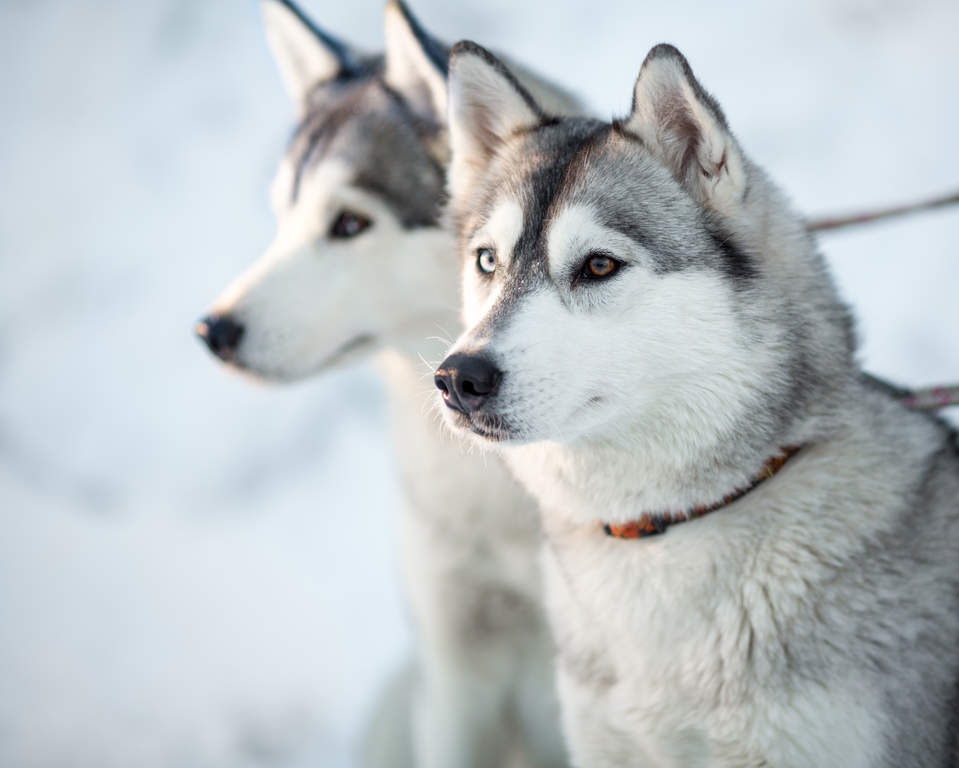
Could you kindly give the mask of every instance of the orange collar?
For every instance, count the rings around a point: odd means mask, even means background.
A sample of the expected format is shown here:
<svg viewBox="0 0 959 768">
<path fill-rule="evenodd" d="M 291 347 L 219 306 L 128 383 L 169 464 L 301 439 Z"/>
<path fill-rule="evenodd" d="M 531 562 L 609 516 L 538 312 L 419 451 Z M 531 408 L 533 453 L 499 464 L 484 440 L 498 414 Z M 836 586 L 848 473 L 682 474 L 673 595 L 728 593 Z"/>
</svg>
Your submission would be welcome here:
<svg viewBox="0 0 959 768">
<path fill-rule="evenodd" d="M 780 453 L 765 462 L 761 471 L 746 487 L 727 494 L 719 501 L 711 505 L 699 505 L 689 510 L 672 513 L 645 513 L 636 520 L 621 524 L 601 524 L 606 534 L 613 537 L 624 539 L 636 539 L 661 534 L 671 525 L 702 517 L 739 499 L 776 474 L 786 463 L 789 459 L 799 451 L 799 446 L 784 447 Z"/>
</svg>

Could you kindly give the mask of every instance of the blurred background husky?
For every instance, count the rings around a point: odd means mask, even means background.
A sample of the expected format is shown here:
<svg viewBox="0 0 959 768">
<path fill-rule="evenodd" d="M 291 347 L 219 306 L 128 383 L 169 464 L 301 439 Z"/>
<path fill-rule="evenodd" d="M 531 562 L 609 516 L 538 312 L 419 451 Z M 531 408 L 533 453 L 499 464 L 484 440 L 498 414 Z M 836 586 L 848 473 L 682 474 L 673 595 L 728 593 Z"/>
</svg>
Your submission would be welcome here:
<svg viewBox="0 0 959 768">
<path fill-rule="evenodd" d="M 232 367 L 268 380 L 289 381 L 325 372 L 375 354 L 389 401 L 403 499 L 399 529 L 400 568 L 415 635 L 416 672 L 400 676 L 370 727 L 366 763 L 396 766 L 411 763 L 427 768 L 499 768 L 507 763 L 548 768 L 567 764 L 553 683 L 552 646 L 541 604 L 538 559 L 540 533 L 537 507 L 497 459 L 478 461 L 465 442 L 453 438 L 427 406 L 431 392 L 429 360 L 438 360 L 458 327 L 459 283 L 454 238 L 440 222 L 449 149 L 445 124 L 448 47 L 431 36 L 403 3 L 394 0 L 385 7 L 385 55 L 365 55 L 318 27 L 288 0 L 262 0 L 267 35 L 299 120 L 270 192 L 278 232 L 264 255 L 226 289 L 196 330 L 211 352 Z M 554 111 L 565 115 L 581 111 L 569 96 L 528 73 L 523 80 Z"/>
</svg>

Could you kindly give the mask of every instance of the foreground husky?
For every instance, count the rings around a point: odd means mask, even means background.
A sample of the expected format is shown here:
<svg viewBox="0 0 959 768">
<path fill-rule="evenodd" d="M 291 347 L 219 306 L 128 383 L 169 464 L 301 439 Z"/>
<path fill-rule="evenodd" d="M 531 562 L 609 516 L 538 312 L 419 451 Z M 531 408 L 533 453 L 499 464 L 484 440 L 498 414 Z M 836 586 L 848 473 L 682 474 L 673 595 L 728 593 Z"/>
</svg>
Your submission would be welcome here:
<svg viewBox="0 0 959 768">
<path fill-rule="evenodd" d="M 526 764 L 544 767 L 566 763 L 555 699 L 550 644 L 541 607 L 538 564 L 539 522 L 533 503 L 497 460 L 483 462 L 469 456 L 428 408 L 432 384 L 424 358 L 438 359 L 446 345 L 435 336 L 458 331 L 458 268 L 448 257 L 454 241 L 438 220 L 449 148 L 445 129 L 447 49 L 429 36 L 399 2 L 386 6 L 386 56 L 365 57 L 321 31 L 288 2 L 264 1 L 269 40 L 299 114 L 299 123 L 272 188 L 279 232 L 265 256 L 222 294 L 198 329 L 212 351 L 230 364 L 266 378 L 287 381 L 315 374 L 377 352 L 390 397 L 406 506 L 402 521 L 402 569 L 418 636 L 419 665 L 415 763 L 423 768 L 502 767 L 509 752 L 520 752 Z M 557 111 L 573 109 L 570 98 L 528 76 L 527 83 Z M 370 748 L 390 765 L 403 764 L 402 750 L 382 739 Z M 396 707 L 405 713 L 409 701 L 399 694 Z M 397 728 L 388 721 L 378 733 Z"/>
<path fill-rule="evenodd" d="M 631 115 L 613 123 L 552 117 L 485 49 L 463 42 L 453 49 L 450 80 L 451 210 L 463 256 L 466 330 L 435 376 L 451 426 L 497 445 L 543 508 L 548 606 L 558 645 L 560 693 L 568 739 L 577 766 L 953 766 L 959 718 L 959 457 L 954 434 L 936 418 L 906 410 L 889 392 L 857 370 L 852 322 L 803 223 L 768 178 L 743 154 L 718 105 L 698 84 L 682 54 L 666 44 L 652 49 L 636 81 Z"/>
</svg>

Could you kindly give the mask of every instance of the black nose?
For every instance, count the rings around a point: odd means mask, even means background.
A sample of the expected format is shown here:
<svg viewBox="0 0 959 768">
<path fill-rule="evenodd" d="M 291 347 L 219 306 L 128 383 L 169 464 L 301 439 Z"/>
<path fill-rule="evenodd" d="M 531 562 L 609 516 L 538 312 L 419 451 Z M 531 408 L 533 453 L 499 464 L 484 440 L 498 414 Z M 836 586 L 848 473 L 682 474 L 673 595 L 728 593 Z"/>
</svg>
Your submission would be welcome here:
<svg viewBox="0 0 959 768">
<path fill-rule="evenodd" d="M 453 354 L 443 361 L 434 376 L 434 383 L 441 392 L 447 406 L 463 413 L 478 410 L 489 397 L 494 394 L 503 374 L 487 358 L 463 354 Z"/>
<path fill-rule="evenodd" d="M 203 318 L 196 326 L 196 333 L 207 345 L 210 351 L 222 359 L 229 360 L 233 358 L 244 332 L 244 327 L 226 315 L 219 316 L 215 315 Z"/>
</svg>

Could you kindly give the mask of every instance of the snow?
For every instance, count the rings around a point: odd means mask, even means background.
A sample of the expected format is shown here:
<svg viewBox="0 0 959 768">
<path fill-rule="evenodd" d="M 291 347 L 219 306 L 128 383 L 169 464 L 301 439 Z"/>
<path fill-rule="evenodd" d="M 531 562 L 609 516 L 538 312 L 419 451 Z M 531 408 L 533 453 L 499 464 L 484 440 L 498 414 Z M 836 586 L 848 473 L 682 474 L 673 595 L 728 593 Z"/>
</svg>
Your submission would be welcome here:
<svg viewBox="0 0 959 768">
<path fill-rule="evenodd" d="M 358 735 L 386 677 L 408 655 L 411 642 L 397 581 L 392 533 L 398 497 L 380 385 L 368 367 L 288 388 L 258 387 L 215 366 L 191 336 L 192 323 L 223 285 L 262 250 L 272 234 L 265 189 L 290 127 L 290 110 L 264 43 L 256 3 L 139 1 L 0 3 L 1 122 L 0 133 L 0 586 L 0 768 L 354 765 Z M 677 44 L 721 103 L 747 151 L 811 214 L 923 196 L 959 185 L 959 51 L 952 40 L 959 21 L 957 3 L 825 0 L 797 5 L 604 2 L 584 17 L 581 5 L 490 1 L 462 7 L 437 0 L 416 0 L 413 8 L 433 31 L 449 41 L 468 35 L 560 77 L 603 115 L 623 113 L 644 51 L 662 39 Z M 822 247 L 860 319 L 863 361 L 871 371 L 914 385 L 958 378 L 959 212 L 949 210 L 822 238 Z M 305 5 L 328 28 L 372 50 L 380 45 L 382 5 L 315 1 Z"/>
</svg>

